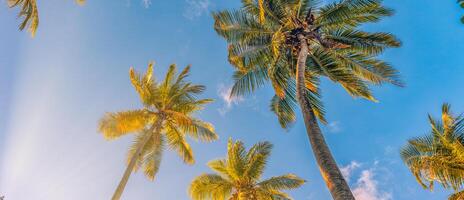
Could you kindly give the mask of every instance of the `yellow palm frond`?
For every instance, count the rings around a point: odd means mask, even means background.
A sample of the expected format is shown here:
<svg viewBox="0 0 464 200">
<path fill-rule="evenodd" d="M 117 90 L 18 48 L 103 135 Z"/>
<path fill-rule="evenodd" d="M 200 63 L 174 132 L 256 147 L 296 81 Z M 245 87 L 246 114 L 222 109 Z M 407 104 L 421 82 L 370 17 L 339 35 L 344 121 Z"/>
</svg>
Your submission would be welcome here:
<svg viewBox="0 0 464 200">
<path fill-rule="evenodd" d="M 298 177 L 292 174 L 278 176 L 262 181 L 259 180 L 264 170 L 272 145 L 267 142 L 263 142 L 256 144 L 247 151 L 242 142 L 229 139 L 227 149 L 227 155 L 225 159 L 212 160 L 208 165 L 216 174 L 204 174 L 197 177 L 193 180 L 190 186 L 189 191 L 190 196 L 195 200 L 213 199 L 244 200 L 252 199 L 265 200 L 276 200 L 274 199 L 290 200 L 291 198 L 281 190 L 294 189 L 300 187 L 305 181 Z"/>
<path fill-rule="evenodd" d="M 204 174 L 195 178 L 195 179 L 191 184 L 189 188 L 189 193 L 190 197 L 194 200 L 203 200 L 207 199 L 222 200 L 229 200 L 231 195 L 230 195 L 233 189 L 233 183 L 232 183 L 225 179 L 220 176 L 212 174 Z"/>
<path fill-rule="evenodd" d="M 133 144 L 129 149 L 128 156 L 129 165 L 114 195 L 116 198 L 120 197 L 131 172 L 135 170 L 141 169 L 148 179 L 154 180 L 159 169 L 162 157 L 163 149 L 166 147 L 177 152 L 184 162 L 192 165 L 195 161 L 193 152 L 191 147 L 187 140 L 187 137 L 203 141 L 212 141 L 218 138 L 212 125 L 199 119 L 193 117 L 196 111 L 202 110 L 206 104 L 211 102 L 211 99 L 199 99 L 198 97 L 206 88 L 202 85 L 195 85 L 185 80 L 189 74 L 190 68 L 189 66 L 184 69 L 176 76 L 176 69 L 175 65 L 171 65 L 163 80 L 158 81 L 155 79 L 152 62 L 150 62 L 145 73 L 141 74 L 131 68 L 129 72 L 130 79 L 143 104 L 143 109 L 137 110 L 112 113 L 108 113 L 100 120 L 99 129 L 103 134 L 106 139 L 115 139 L 123 135 L 130 133 L 136 134 Z"/>
<path fill-rule="evenodd" d="M 110 140 L 119 138 L 119 137 L 129 133 L 134 133 L 141 130 L 145 128 L 151 120 L 154 120 L 154 116 L 150 116 L 146 111 L 142 110 L 133 110 L 131 111 L 127 111 L 112 113 L 106 113 L 104 117 L 99 121 L 99 125 L 98 129 L 103 135 L 106 139 Z"/>
<path fill-rule="evenodd" d="M 18 6 L 20 9 L 18 16 L 23 19 L 19 27 L 20 30 L 24 30 L 27 26 L 28 28 L 29 33 L 30 31 L 32 37 L 34 37 L 36 33 L 39 23 L 39 18 L 37 4 L 36 0 L 8 0 L 8 4 L 10 8 Z"/>
<path fill-rule="evenodd" d="M 171 149 L 175 150 L 185 163 L 192 165 L 195 162 L 193 152 L 190 146 L 186 141 L 184 133 L 180 132 L 177 128 L 170 126 L 166 128 L 166 136 L 168 145 Z"/>
</svg>

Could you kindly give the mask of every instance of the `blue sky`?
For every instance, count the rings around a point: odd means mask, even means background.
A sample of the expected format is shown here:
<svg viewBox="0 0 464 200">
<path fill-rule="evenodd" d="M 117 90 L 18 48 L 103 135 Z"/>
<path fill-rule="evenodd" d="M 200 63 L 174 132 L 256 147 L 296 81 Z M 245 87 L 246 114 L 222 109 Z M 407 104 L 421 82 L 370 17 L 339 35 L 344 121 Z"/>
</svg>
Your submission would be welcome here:
<svg viewBox="0 0 464 200">
<path fill-rule="evenodd" d="M 132 175 L 124 194 L 123 199 L 166 199 L 183 200 L 188 199 L 186 190 L 191 180 L 197 175 L 209 171 L 205 163 L 212 159 L 224 156 L 227 138 L 240 139 L 249 145 L 262 140 L 273 142 L 274 148 L 265 177 L 293 172 L 309 181 L 301 188 L 290 193 L 296 200 L 331 199 L 318 171 L 308 143 L 304 127 L 300 120 L 288 133 L 281 129 L 268 106 L 273 91 L 269 88 L 262 89 L 254 95 L 232 100 L 223 96 L 231 84 L 232 67 L 227 63 L 226 44 L 213 30 L 210 11 L 228 8 L 238 8 L 240 1 L 198 0 L 152 1 L 149 5 L 140 0 L 89 1 L 85 7 L 78 7 L 71 1 L 38 1 L 41 22 L 36 38 L 31 39 L 27 33 L 17 31 L 16 10 L 8 10 L 3 1 L 0 10 L 0 193 L 6 196 L 8 200 L 37 199 L 57 200 L 64 199 L 109 199 L 123 172 L 126 151 L 131 141 L 131 136 L 107 143 L 96 131 L 97 122 L 104 112 L 140 107 L 137 95 L 130 85 L 128 71 L 130 66 L 143 71 L 150 60 L 156 61 L 155 72 L 162 75 L 170 63 L 176 63 L 181 67 L 192 63 L 192 81 L 208 86 L 204 97 L 217 98 L 216 102 L 200 113 L 201 118 L 214 123 L 221 140 L 210 144 L 192 143 L 197 163 L 193 166 L 187 166 L 172 152 L 166 152 L 156 182 L 150 182 L 139 173 Z M 451 102 L 456 113 L 464 112 L 463 88 L 464 61 L 460 55 L 464 50 L 464 26 L 458 22 L 464 11 L 453 1 L 419 0 L 400 1 L 386 0 L 385 4 L 395 9 L 398 14 L 377 24 L 366 25 L 365 29 L 395 33 L 402 41 L 403 47 L 387 51 L 382 57 L 400 70 L 407 87 L 401 88 L 385 85 L 374 90 L 380 102 L 374 103 L 350 97 L 338 86 L 323 80 L 323 93 L 329 124 L 323 128 L 328 142 L 336 159 L 349 178 L 350 185 L 361 200 L 445 199 L 449 193 L 438 187 L 434 193 L 421 189 L 400 159 L 398 151 L 408 138 L 424 134 L 428 129 L 426 113 L 438 115 L 442 102 Z"/>
</svg>

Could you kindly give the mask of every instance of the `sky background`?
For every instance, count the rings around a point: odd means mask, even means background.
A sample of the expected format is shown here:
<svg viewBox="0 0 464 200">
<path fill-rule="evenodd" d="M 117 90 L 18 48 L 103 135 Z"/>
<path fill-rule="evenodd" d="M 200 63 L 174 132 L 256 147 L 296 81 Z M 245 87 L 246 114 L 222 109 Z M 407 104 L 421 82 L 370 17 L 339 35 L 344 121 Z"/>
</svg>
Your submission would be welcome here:
<svg viewBox="0 0 464 200">
<path fill-rule="evenodd" d="M 149 61 L 156 61 L 155 70 L 158 76 L 163 75 L 170 63 L 177 63 L 180 68 L 192 63 L 191 82 L 207 85 L 207 90 L 203 96 L 218 99 L 199 114 L 201 118 L 214 124 L 220 136 L 220 141 L 207 144 L 191 142 L 196 158 L 195 166 L 185 166 L 175 153 L 166 150 L 156 182 L 150 182 L 140 173 L 133 174 L 124 192 L 123 199 L 187 200 L 187 187 L 194 177 L 209 170 L 206 165 L 207 161 L 225 156 L 227 138 L 241 139 L 249 146 L 259 141 L 267 140 L 275 145 L 264 177 L 293 172 L 308 181 L 304 186 L 289 193 L 297 200 L 323 200 L 331 198 L 323 182 L 310 149 L 303 123 L 300 119 L 290 131 L 281 130 L 275 117 L 269 110 L 269 101 L 273 94 L 270 87 L 263 88 L 253 95 L 238 99 L 228 99 L 226 94 L 231 85 L 232 68 L 227 61 L 226 42 L 214 32 L 210 11 L 239 7 L 239 0 L 174 0 L 170 1 L 112 0 L 89 0 L 85 7 L 80 7 L 70 0 L 55 0 L 39 1 L 40 26 L 35 39 L 30 38 L 28 32 L 18 32 L 17 10 L 7 9 L 5 0 L 0 1 L 0 195 L 6 195 L 6 200 L 51 200 L 108 199 L 112 194 L 125 168 L 126 151 L 131 143 L 131 136 L 107 143 L 96 130 L 97 122 L 103 113 L 141 107 L 138 96 L 131 86 L 128 74 L 129 67 L 134 66 L 138 71 L 145 70 Z M 376 24 L 367 25 L 365 29 L 395 33 L 402 41 L 403 47 L 387 51 L 382 57 L 399 69 L 407 87 L 401 88 L 387 85 L 373 89 L 380 103 L 352 98 L 339 87 L 328 81 L 322 82 L 323 98 L 327 111 L 328 125 L 323 127 L 324 133 L 334 155 L 359 200 L 378 200 L 445 199 L 450 192 L 437 187 L 433 193 L 422 189 L 399 158 L 399 150 L 409 138 L 425 134 L 429 128 L 426 117 L 427 112 L 438 116 L 442 102 L 451 102 L 456 114 L 464 111 L 463 73 L 464 27 L 458 20 L 464 12 L 454 1 L 420 0 L 397 1 L 386 0 L 385 4 L 397 11 L 396 15 Z"/>
</svg>

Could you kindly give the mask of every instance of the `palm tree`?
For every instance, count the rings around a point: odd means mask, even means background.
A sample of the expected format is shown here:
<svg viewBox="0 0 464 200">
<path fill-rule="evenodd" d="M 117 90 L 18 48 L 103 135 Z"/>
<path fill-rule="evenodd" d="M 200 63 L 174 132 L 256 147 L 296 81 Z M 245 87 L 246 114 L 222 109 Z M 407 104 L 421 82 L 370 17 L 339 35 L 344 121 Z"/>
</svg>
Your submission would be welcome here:
<svg viewBox="0 0 464 200">
<path fill-rule="evenodd" d="M 434 181 L 438 182 L 445 188 L 450 188 L 457 192 L 449 197 L 450 200 L 464 199 L 464 190 L 459 191 L 464 184 L 464 119 L 460 116 L 456 117 L 451 114 L 450 104 L 443 104 L 442 109 L 442 118 L 440 122 L 429 115 L 429 122 L 431 126 L 431 130 L 429 134 L 424 136 L 411 139 L 408 143 L 401 151 L 401 156 L 403 160 L 418 181 L 424 188 L 432 190 Z"/>
<path fill-rule="evenodd" d="M 192 181 L 189 190 L 190 195 L 193 200 L 290 200 L 289 195 L 281 191 L 283 190 L 296 189 L 306 182 L 293 174 L 289 174 L 273 177 L 263 181 L 260 180 L 265 168 L 272 146 L 269 142 L 263 142 L 256 144 L 247 152 L 242 142 L 238 141 L 234 142 L 229 138 L 227 152 L 227 157 L 224 159 L 220 159 L 209 162 L 208 166 L 218 174 L 204 174 L 199 176 Z"/>
<path fill-rule="evenodd" d="M 20 30 L 24 30 L 27 26 L 28 28 L 29 33 L 30 31 L 32 37 L 34 37 L 38 27 L 39 23 L 39 18 L 37 5 L 37 1 L 35 0 L 8 0 L 7 2 L 9 7 L 11 8 L 16 7 L 20 7 L 19 18 L 23 18 L 23 20 L 19 27 Z M 84 5 L 86 0 L 75 0 L 76 3 L 80 5 Z"/>
<path fill-rule="evenodd" d="M 238 10 L 214 12 L 213 16 L 215 20 L 214 28 L 219 35 L 225 38 L 229 46 L 229 61 L 235 68 L 234 79 L 235 83 L 231 91 L 231 96 L 241 96 L 252 92 L 269 81 L 272 85 L 276 94 L 271 101 L 271 110 L 277 115 L 280 125 L 284 128 L 289 128 L 296 118 L 294 110 L 298 105 L 301 109 L 309 138 L 316 159 L 323 177 L 334 199 L 339 200 L 349 200 L 354 198 L 335 161 L 327 145 L 319 127 L 317 119 L 325 123 L 324 112 L 320 96 L 319 81 L 321 77 L 326 77 L 339 84 L 352 96 L 365 98 L 369 100 L 376 101 L 369 89 L 369 83 L 377 85 L 388 83 L 401 86 L 397 71 L 385 62 L 375 57 L 380 54 L 387 48 L 400 46 L 400 42 L 391 34 L 381 32 L 371 33 L 356 29 L 361 25 L 368 22 L 375 22 L 386 16 L 392 15 L 393 11 L 382 6 L 381 0 L 346 0 L 322 6 L 318 5 L 315 0 L 267 0 L 262 3 L 265 20 L 260 20 L 260 4 L 255 0 L 242 0 L 242 8 Z"/>
<path fill-rule="evenodd" d="M 153 64 L 150 63 L 145 74 L 140 75 L 131 68 L 130 71 L 130 77 L 132 84 L 139 95 L 143 105 L 142 109 L 133 110 L 111 113 L 107 113 L 99 122 L 99 130 L 107 140 L 113 140 L 125 135 L 131 134 L 135 134 L 135 138 L 128 154 L 128 165 L 120 182 L 113 196 L 112 200 L 119 200 L 130 176 L 132 172 L 142 168 L 147 178 L 153 181 L 159 168 L 163 151 L 166 145 L 171 149 L 176 151 L 186 164 L 194 164 L 194 156 L 191 148 L 185 138 L 188 136 L 196 140 L 209 142 L 217 139 L 218 137 L 212 125 L 192 116 L 197 111 L 202 110 L 205 104 L 212 102 L 212 99 L 198 99 L 197 95 L 201 94 L 206 88 L 202 85 L 196 85 L 184 80 L 189 74 L 190 66 L 187 66 L 180 74 L 176 76 L 176 66 L 172 64 L 169 68 L 164 80 L 157 82 L 153 74 Z"/>
</svg>

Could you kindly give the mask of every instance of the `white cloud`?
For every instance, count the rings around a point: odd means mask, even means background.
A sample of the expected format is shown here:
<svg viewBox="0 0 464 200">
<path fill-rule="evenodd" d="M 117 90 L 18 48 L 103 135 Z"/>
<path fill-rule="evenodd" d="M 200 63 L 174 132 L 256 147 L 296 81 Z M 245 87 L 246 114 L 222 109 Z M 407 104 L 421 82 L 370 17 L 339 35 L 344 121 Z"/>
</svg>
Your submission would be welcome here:
<svg viewBox="0 0 464 200">
<path fill-rule="evenodd" d="M 382 191 L 379 187 L 379 182 L 376 178 L 376 172 L 381 171 L 383 181 L 387 180 L 389 170 L 379 166 L 380 161 L 375 161 L 371 164 L 361 163 L 356 161 L 352 161 L 351 163 L 347 165 L 340 168 L 341 172 L 347 181 L 350 182 L 350 180 L 354 175 L 359 176 L 356 180 L 351 186 L 353 189 L 353 194 L 357 200 L 392 200 L 392 193 Z"/>
<path fill-rule="evenodd" d="M 192 20 L 196 18 L 197 17 L 199 17 L 205 13 L 207 13 L 211 4 L 209 0 L 186 0 L 187 6 L 185 10 L 183 15 L 188 19 Z"/>
<path fill-rule="evenodd" d="M 140 3 L 141 3 L 143 7 L 148 8 L 152 5 L 152 0 L 141 0 Z M 126 0 L 126 5 L 127 7 L 131 7 L 132 3 L 132 0 Z"/>
<path fill-rule="evenodd" d="M 357 186 L 354 188 L 353 193 L 357 200 L 391 200 L 392 198 L 392 194 L 387 192 L 383 192 L 378 189 L 378 182 L 375 180 L 374 175 L 374 170 L 373 168 L 366 170 L 361 171 L 361 175 L 357 181 Z"/>
<path fill-rule="evenodd" d="M 236 105 L 245 100 L 244 99 L 243 97 L 231 97 L 230 95 L 232 88 L 231 86 L 225 86 L 224 84 L 220 84 L 218 88 L 217 94 L 218 94 L 223 101 L 223 106 L 220 108 L 218 110 L 221 115 L 224 115 L 232 109 L 233 105 Z"/>
<path fill-rule="evenodd" d="M 151 0 L 142 0 L 143 5 L 145 8 L 149 8 L 150 7 L 152 3 Z"/>
<path fill-rule="evenodd" d="M 334 121 L 332 122 L 331 122 L 327 125 L 329 132 L 333 133 L 337 133 L 341 131 L 340 122 L 338 121 Z"/>
<path fill-rule="evenodd" d="M 351 178 L 352 172 L 362 166 L 361 165 L 361 164 L 356 161 L 353 161 L 348 165 L 340 168 L 341 172 L 347 181 L 349 182 L 350 178 Z"/>
</svg>

